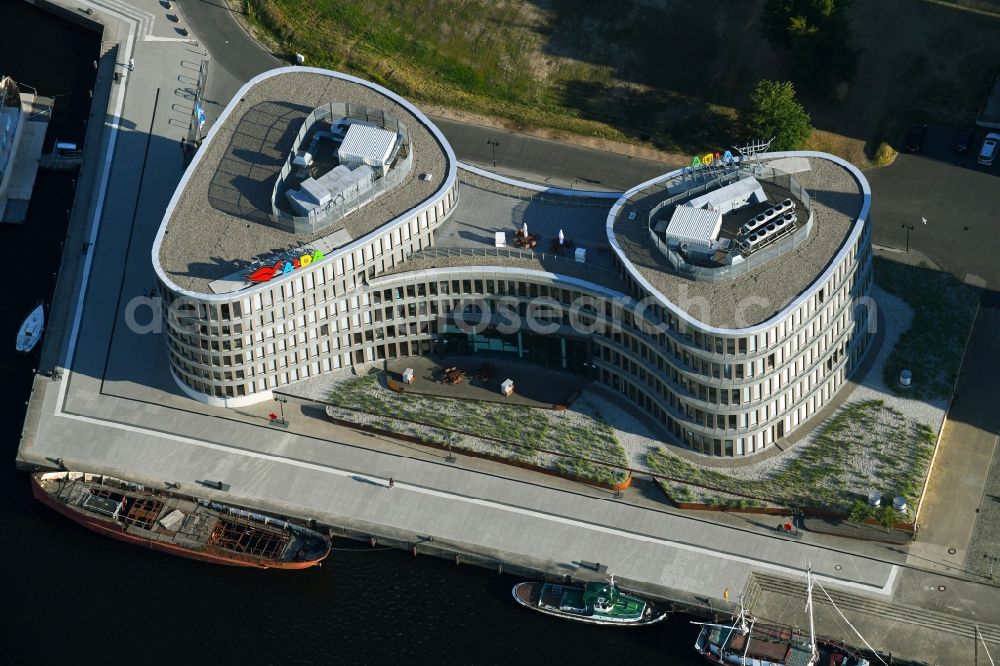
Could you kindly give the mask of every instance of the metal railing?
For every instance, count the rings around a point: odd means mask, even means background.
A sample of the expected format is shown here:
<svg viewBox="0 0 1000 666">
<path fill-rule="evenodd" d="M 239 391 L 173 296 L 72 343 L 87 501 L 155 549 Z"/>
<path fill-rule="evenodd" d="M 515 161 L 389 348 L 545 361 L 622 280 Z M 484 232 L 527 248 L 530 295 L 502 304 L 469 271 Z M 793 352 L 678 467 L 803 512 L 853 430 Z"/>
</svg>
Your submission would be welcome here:
<svg viewBox="0 0 1000 666">
<path fill-rule="evenodd" d="M 364 105 L 336 102 L 331 102 L 313 110 L 305 119 L 294 140 L 289 156 L 280 172 L 271 196 L 272 215 L 279 228 L 296 233 L 314 233 L 333 224 L 351 212 L 365 205 L 387 191 L 399 185 L 409 173 L 412 167 L 413 157 L 409 133 L 405 125 L 394 116 L 380 109 L 370 109 Z M 374 183 L 370 189 L 336 199 L 301 216 L 292 214 L 280 208 L 278 202 L 286 190 L 285 183 L 293 169 L 292 160 L 315 123 L 331 118 L 337 121 L 355 121 L 367 123 L 398 133 L 402 138 L 401 152 L 403 156 L 392 169 Z"/>
<path fill-rule="evenodd" d="M 738 168 L 719 176 L 711 181 L 691 188 L 668 198 L 651 209 L 648 214 L 647 229 L 651 241 L 664 256 L 678 274 L 697 281 L 718 282 L 729 280 L 744 274 L 793 249 L 810 237 L 814 216 L 810 195 L 790 175 L 772 168 L 752 166 Z M 674 249 L 669 246 L 664 238 L 653 229 L 653 222 L 658 211 L 701 193 L 750 176 L 773 184 L 791 192 L 808 212 L 807 222 L 802 227 L 733 264 L 719 267 L 709 267 L 696 265 L 687 261 Z"/>
<path fill-rule="evenodd" d="M 459 178 L 461 183 L 477 189 L 528 202 L 546 205 L 573 208 L 595 208 L 609 211 L 615 199 L 606 199 L 582 197 L 536 192 L 529 189 L 515 186 L 494 179 L 486 178 L 465 169 L 459 168 Z"/>
<path fill-rule="evenodd" d="M 559 266 L 565 266 L 566 270 L 575 269 L 591 273 L 595 272 L 606 280 L 611 279 L 617 282 L 621 281 L 618 272 L 611 268 L 587 262 L 578 262 L 574 259 L 551 253 L 535 252 L 528 250 L 521 250 L 514 248 L 427 248 L 414 252 L 407 256 L 407 261 L 423 259 L 458 257 L 497 257 L 517 259 L 526 259 L 540 262 L 547 261 L 553 261 Z M 403 266 L 405 271 L 405 262 Z"/>
</svg>

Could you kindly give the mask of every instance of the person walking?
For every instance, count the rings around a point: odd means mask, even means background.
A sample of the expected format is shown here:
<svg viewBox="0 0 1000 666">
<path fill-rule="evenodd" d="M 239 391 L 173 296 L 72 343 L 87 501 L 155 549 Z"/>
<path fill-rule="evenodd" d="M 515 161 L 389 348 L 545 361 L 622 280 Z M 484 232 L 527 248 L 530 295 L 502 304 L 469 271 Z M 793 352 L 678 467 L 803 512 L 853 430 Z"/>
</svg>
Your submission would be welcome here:
<svg viewBox="0 0 1000 666">
<path fill-rule="evenodd" d="M 390 489 L 394 487 L 394 479 L 391 477 L 389 477 L 388 482 L 388 488 Z"/>
</svg>

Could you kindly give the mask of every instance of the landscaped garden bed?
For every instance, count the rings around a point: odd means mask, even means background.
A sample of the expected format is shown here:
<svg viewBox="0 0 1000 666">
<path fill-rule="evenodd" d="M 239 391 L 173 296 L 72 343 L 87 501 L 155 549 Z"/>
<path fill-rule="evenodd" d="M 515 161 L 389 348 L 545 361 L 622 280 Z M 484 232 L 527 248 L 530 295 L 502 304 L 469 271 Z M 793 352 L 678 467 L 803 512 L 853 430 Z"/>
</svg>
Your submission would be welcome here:
<svg viewBox="0 0 1000 666">
<path fill-rule="evenodd" d="M 606 486 L 619 485 L 629 478 L 627 457 L 612 428 L 596 413 L 577 409 L 553 410 L 469 400 L 462 400 L 395 392 L 384 387 L 375 374 L 337 382 L 326 396 L 327 414 L 338 421 L 405 436 L 431 445 L 469 451 L 489 457 L 556 471 L 570 477 L 593 481 Z"/>
<path fill-rule="evenodd" d="M 811 442 L 801 444 L 781 458 L 739 468 L 719 470 L 698 466 L 662 447 L 649 454 L 649 463 L 669 497 L 681 505 L 702 504 L 729 507 L 791 507 L 828 515 L 841 514 L 861 518 L 858 508 L 873 490 L 888 498 L 903 496 L 912 510 L 916 510 L 932 454 L 936 435 L 929 427 L 912 421 L 878 400 L 849 404 L 827 423 Z"/>
</svg>

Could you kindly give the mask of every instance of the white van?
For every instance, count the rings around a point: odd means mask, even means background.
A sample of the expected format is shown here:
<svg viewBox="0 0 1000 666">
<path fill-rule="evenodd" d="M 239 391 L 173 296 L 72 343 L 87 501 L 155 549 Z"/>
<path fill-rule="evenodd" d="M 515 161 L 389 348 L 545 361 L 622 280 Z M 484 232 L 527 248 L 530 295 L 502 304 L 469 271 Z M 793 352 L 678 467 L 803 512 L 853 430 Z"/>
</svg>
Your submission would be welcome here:
<svg viewBox="0 0 1000 666">
<path fill-rule="evenodd" d="M 979 164 L 988 166 L 992 164 L 1000 147 L 1000 134 L 996 133 L 989 133 L 986 136 L 978 157 Z"/>
</svg>

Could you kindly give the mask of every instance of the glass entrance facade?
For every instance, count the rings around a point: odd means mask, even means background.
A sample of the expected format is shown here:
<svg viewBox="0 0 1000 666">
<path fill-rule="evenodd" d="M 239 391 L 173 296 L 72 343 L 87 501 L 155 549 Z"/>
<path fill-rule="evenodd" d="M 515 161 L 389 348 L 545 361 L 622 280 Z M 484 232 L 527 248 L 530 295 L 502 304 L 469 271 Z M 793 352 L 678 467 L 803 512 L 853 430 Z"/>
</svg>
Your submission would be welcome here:
<svg viewBox="0 0 1000 666">
<path fill-rule="evenodd" d="M 440 355 L 476 355 L 515 358 L 532 362 L 545 367 L 589 375 L 591 370 L 592 346 L 589 340 L 585 338 L 561 335 L 544 335 L 526 331 L 504 333 L 492 327 L 479 331 L 467 332 L 454 325 L 449 324 L 444 327 L 444 332 L 435 346 L 435 354 Z"/>
</svg>

